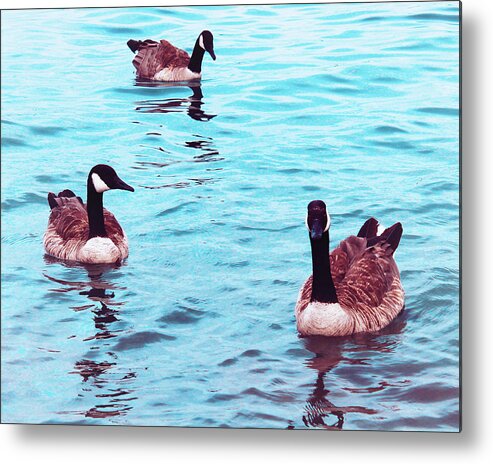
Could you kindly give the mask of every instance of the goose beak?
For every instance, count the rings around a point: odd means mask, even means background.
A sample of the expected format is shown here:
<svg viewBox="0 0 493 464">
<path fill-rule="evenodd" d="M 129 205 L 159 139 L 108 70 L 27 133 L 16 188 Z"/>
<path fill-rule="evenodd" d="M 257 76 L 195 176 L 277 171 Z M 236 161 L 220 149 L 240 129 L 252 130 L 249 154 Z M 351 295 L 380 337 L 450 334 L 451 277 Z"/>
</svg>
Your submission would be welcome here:
<svg viewBox="0 0 493 464">
<path fill-rule="evenodd" d="M 207 49 L 208 52 L 214 61 L 216 60 L 216 56 L 212 47 L 211 47 Z"/>
<path fill-rule="evenodd" d="M 323 234 L 324 230 L 324 228 L 320 219 L 315 218 L 317 219 L 314 219 L 310 230 L 310 238 L 314 240 L 317 240 L 321 238 Z"/>
<path fill-rule="evenodd" d="M 134 188 L 124 182 L 124 181 L 117 177 L 115 180 L 115 186 L 112 188 L 117 189 L 125 190 L 129 191 L 134 192 Z"/>
</svg>

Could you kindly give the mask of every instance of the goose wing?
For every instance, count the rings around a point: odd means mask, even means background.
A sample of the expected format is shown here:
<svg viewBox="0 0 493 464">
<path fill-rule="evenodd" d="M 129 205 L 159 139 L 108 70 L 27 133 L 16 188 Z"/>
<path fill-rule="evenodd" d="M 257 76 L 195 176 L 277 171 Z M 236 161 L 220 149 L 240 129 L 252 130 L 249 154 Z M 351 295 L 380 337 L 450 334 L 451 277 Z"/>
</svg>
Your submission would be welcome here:
<svg viewBox="0 0 493 464">
<path fill-rule="evenodd" d="M 310 275 L 301 288 L 298 296 L 296 305 L 295 310 L 295 314 L 297 315 L 306 309 L 310 302 L 311 298 L 313 280 L 313 276 Z"/>
<path fill-rule="evenodd" d="M 364 238 L 351 236 L 341 242 L 338 247 L 333 250 L 329 257 L 330 261 L 331 271 L 332 278 L 338 295 L 338 287 L 344 280 L 352 263 L 365 251 L 368 241 Z M 296 311 L 303 311 L 308 305 L 311 299 L 313 276 L 311 275 L 305 282 L 300 291 L 297 304 Z"/>
<path fill-rule="evenodd" d="M 330 255 L 331 271 L 332 277 L 335 285 L 341 282 L 345 277 L 351 264 L 353 263 L 355 259 L 359 258 L 369 245 L 369 239 L 377 236 L 378 221 L 375 218 L 371 217 L 363 224 L 358 233 L 357 237 L 351 236 L 341 242 L 338 247 L 334 249 Z"/>
<path fill-rule="evenodd" d="M 331 275 L 337 290 L 337 288 L 339 283 L 341 283 L 347 275 L 348 271 L 355 260 L 360 257 L 367 247 L 367 241 L 365 238 L 350 236 L 341 242 L 330 254 Z"/>
<path fill-rule="evenodd" d="M 57 197 L 56 199 L 59 206 L 53 208 L 50 215 L 48 228 L 54 231 L 61 238 L 65 240 L 87 240 L 89 229 L 88 218 L 86 208 L 76 196 L 70 198 L 66 197 Z"/>
<path fill-rule="evenodd" d="M 113 214 L 109 211 L 104 208 L 103 210 L 105 227 L 107 234 L 108 238 L 112 240 L 116 246 L 120 248 L 124 245 L 126 249 L 128 255 L 128 248 L 126 236 L 122 228 L 117 220 Z"/>
<path fill-rule="evenodd" d="M 87 241 L 89 233 L 89 226 L 86 206 L 81 202 L 79 197 L 68 198 L 64 197 L 62 205 L 52 209 L 49 220 L 49 227 L 65 240 L 70 240 Z M 105 208 L 103 210 L 105 227 L 108 237 L 114 241 L 117 241 L 124 238 L 124 232 L 114 215 Z"/>
<path fill-rule="evenodd" d="M 78 251 L 87 241 L 89 233 L 88 217 L 85 207 L 76 196 L 72 197 L 51 198 L 50 204 L 55 201 L 59 205 L 52 208 L 49 219 L 47 229 L 44 236 L 44 243 L 45 249 L 48 254 L 56 257 L 62 259 L 76 260 Z"/>
<path fill-rule="evenodd" d="M 137 71 L 138 78 L 152 79 L 156 73 L 167 67 L 172 68 L 176 68 L 187 67 L 190 61 L 190 57 L 187 52 L 176 47 L 166 40 L 162 40 L 158 42 L 151 40 L 147 40 L 139 43 L 137 50 L 137 54 L 132 62 Z"/>
<path fill-rule="evenodd" d="M 346 256 L 346 274 L 335 283 L 340 305 L 352 316 L 355 324 L 354 332 L 369 332 L 378 330 L 391 322 L 402 309 L 404 304 L 404 293 L 400 281 L 399 271 L 392 255 L 394 250 L 390 244 L 384 241 L 373 246 L 367 247 L 358 255 L 353 255 L 353 260 Z M 347 240 L 341 243 L 341 249 L 345 248 L 346 243 L 353 240 Z"/>
</svg>

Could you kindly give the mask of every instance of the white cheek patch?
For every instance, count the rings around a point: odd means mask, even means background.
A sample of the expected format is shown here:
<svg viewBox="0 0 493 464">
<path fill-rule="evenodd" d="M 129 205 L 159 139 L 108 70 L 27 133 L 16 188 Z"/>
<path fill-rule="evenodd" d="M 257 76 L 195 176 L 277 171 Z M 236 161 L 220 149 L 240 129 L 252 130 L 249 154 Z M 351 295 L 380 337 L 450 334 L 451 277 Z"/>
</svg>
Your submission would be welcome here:
<svg viewBox="0 0 493 464">
<path fill-rule="evenodd" d="M 99 175 L 95 173 L 94 172 L 91 176 L 92 181 L 95 189 L 97 193 L 102 193 L 106 191 L 111 190 L 110 189 L 105 182 L 101 179 Z"/>
<path fill-rule="evenodd" d="M 331 223 L 331 219 L 329 214 L 327 212 L 327 224 L 325 228 L 324 232 L 327 232 L 329 228 Z"/>
<path fill-rule="evenodd" d="M 330 216 L 327 212 L 327 222 L 326 226 L 324 230 L 324 232 L 327 232 L 330 226 L 331 222 Z M 305 224 L 308 230 L 310 231 L 310 228 L 308 224 L 308 214 L 305 219 Z"/>
<path fill-rule="evenodd" d="M 203 43 L 203 38 L 202 33 L 199 38 L 199 46 L 204 50 L 205 50 L 204 41 Z"/>
</svg>

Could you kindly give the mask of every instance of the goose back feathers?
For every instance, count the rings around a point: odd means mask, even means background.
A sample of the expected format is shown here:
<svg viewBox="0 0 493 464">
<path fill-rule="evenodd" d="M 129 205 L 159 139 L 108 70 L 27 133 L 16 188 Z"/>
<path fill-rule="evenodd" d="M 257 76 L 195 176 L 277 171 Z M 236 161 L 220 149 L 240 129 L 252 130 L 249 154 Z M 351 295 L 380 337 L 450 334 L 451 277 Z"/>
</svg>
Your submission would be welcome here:
<svg viewBox="0 0 493 464">
<path fill-rule="evenodd" d="M 158 73 L 164 69 L 167 69 L 169 74 L 177 73 L 177 70 L 183 70 L 187 69 L 191 57 L 185 51 L 175 47 L 169 41 L 163 40 L 157 42 L 149 39 L 144 41 L 139 41 L 137 48 L 137 53 L 132 62 L 136 69 L 137 77 L 143 79 L 154 79 L 158 80 L 159 75 Z M 181 79 L 186 80 L 201 77 L 199 76 L 193 76 L 191 70 L 189 79 Z M 186 71 L 180 71 L 184 74 Z"/>
</svg>

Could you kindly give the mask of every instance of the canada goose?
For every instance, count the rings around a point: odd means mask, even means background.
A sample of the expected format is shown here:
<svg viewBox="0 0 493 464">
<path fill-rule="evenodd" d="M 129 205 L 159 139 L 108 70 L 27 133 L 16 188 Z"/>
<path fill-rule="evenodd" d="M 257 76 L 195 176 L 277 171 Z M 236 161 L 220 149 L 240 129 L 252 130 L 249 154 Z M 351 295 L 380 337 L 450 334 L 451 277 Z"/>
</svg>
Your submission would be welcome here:
<svg viewBox="0 0 493 464">
<path fill-rule="evenodd" d="M 113 214 L 103 208 L 103 192 L 113 189 L 127 190 L 134 192 L 133 188 L 120 179 L 113 168 L 107 165 L 100 164 L 93 167 L 89 173 L 87 181 L 87 205 L 70 190 L 64 190 L 57 195 L 50 192 L 47 197 L 51 210 L 47 229 L 44 236 L 44 245 L 46 253 L 60 259 L 92 264 L 114 263 L 125 259 L 128 255 L 128 243 L 126 235 Z"/>
<path fill-rule="evenodd" d="M 158 42 L 148 39 L 144 41 L 129 40 L 127 44 L 133 53 L 138 52 L 132 62 L 137 71 L 137 77 L 143 79 L 148 79 L 162 81 L 188 81 L 201 78 L 201 69 L 203 57 L 206 50 L 210 55 L 214 61 L 216 58 L 213 47 L 213 36 L 210 31 L 204 30 L 197 38 L 191 57 L 184 51 L 174 46 L 166 40 L 161 40 Z"/>
<path fill-rule="evenodd" d="M 329 255 L 329 236 L 330 220 L 324 201 L 316 200 L 309 203 L 306 223 L 308 228 L 311 245 L 313 274 L 307 280 L 301 288 L 295 310 L 298 331 L 303 336 L 315 335 L 334 336 L 344 336 L 362 332 L 374 332 L 388 325 L 401 311 L 404 305 L 404 292 L 401 285 L 399 272 L 393 256 L 402 235 L 402 226 L 399 222 L 384 231 L 381 235 L 377 235 L 378 222 L 373 218 L 366 221 L 357 236 L 351 236 L 342 241 Z"/>
</svg>

